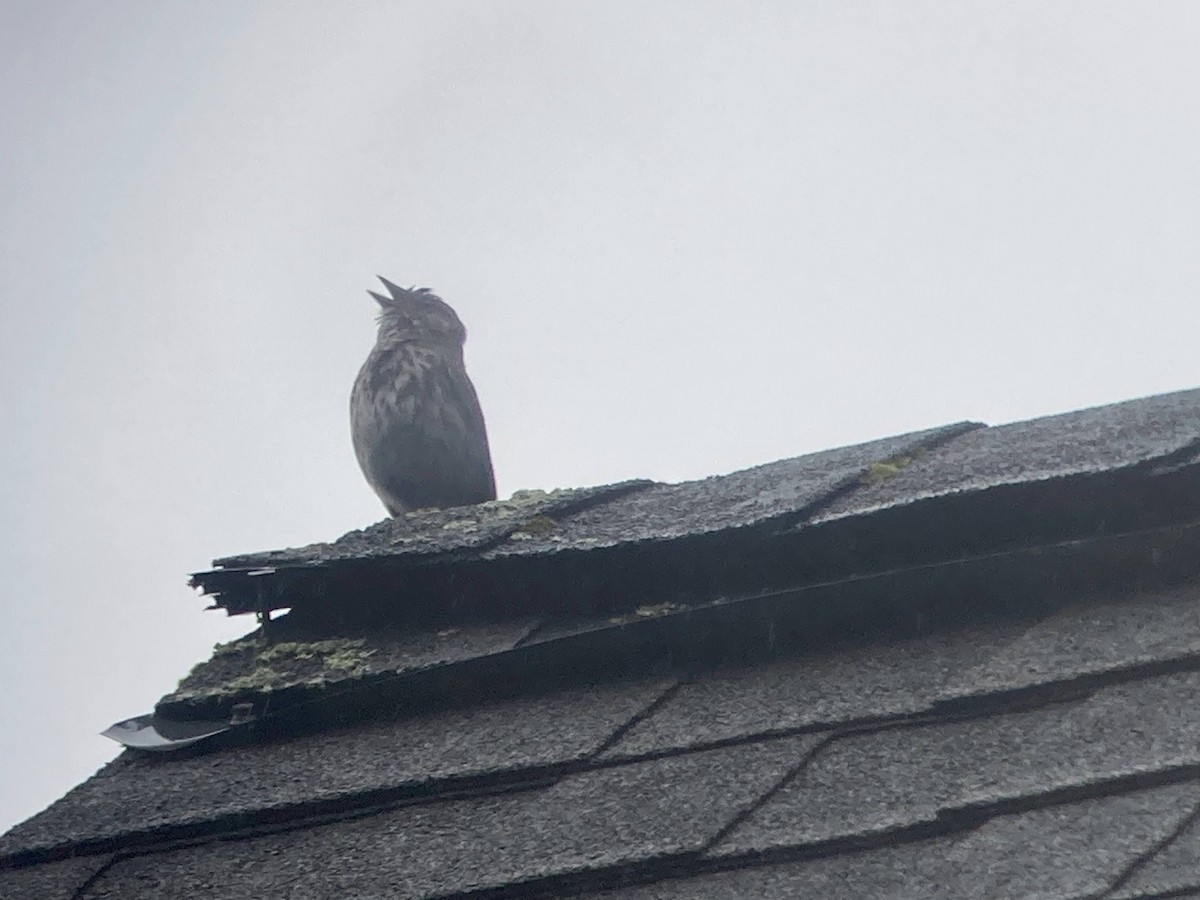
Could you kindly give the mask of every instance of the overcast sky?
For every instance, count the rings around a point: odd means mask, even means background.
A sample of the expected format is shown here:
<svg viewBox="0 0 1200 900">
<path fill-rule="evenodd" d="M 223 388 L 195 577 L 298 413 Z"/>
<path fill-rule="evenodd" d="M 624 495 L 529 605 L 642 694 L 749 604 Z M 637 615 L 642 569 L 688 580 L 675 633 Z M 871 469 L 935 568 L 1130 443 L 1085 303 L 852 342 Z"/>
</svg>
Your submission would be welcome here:
<svg viewBox="0 0 1200 900">
<path fill-rule="evenodd" d="M 357 469 L 348 438 L 347 392 L 374 336 L 373 275 L 434 288 L 456 308 L 470 331 L 466 357 L 488 420 L 501 497 L 519 488 L 590 485 L 638 476 L 677 481 L 966 418 L 996 423 L 1200 385 L 1200 4 L 1193 2 L 742 2 L 528 2 L 0 0 L 0 467 L 0 573 L 0 830 L 46 806 L 116 753 L 97 731 L 152 707 L 212 646 L 254 625 L 207 611 L 185 577 L 220 555 L 325 540 L 383 517 Z"/>
</svg>

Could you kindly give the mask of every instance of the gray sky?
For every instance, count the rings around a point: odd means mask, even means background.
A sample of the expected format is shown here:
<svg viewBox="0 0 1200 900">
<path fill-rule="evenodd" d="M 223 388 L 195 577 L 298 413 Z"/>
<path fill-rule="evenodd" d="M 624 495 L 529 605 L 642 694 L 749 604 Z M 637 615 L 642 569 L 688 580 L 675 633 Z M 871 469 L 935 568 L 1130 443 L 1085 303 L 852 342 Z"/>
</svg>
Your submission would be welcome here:
<svg viewBox="0 0 1200 900">
<path fill-rule="evenodd" d="M 676 481 L 968 417 L 995 423 L 1200 384 L 1200 115 L 1200 5 L 1193 2 L 646 2 L 207 2 L 5 0 L 0 55 L 0 428 L 3 650 L 0 657 L 0 829 L 46 806 L 116 752 L 98 730 L 146 710 L 212 648 L 253 624 L 220 617 L 186 587 L 186 575 L 219 555 L 328 539 L 383 517 L 353 460 L 346 421 L 349 386 L 374 337 L 373 275 L 436 288 L 468 324 L 468 362 L 488 419 L 500 492 L 650 477 Z"/>
</svg>

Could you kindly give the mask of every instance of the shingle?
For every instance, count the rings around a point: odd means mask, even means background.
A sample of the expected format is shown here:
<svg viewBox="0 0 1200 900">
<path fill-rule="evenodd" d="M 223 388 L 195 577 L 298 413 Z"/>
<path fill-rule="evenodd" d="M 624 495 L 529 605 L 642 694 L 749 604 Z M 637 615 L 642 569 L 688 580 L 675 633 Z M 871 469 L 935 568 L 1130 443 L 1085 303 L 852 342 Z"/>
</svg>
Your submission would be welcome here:
<svg viewBox="0 0 1200 900">
<path fill-rule="evenodd" d="M 87 856 L 20 868 L 0 868 L 0 899 L 5 900 L 73 900 L 84 883 L 108 863 L 110 856 L 106 855 Z"/>
<path fill-rule="evenodd" d="M 681 900 L 694 897 L 751 898 L 758 900 L 809 897 L 838 900 L 958 898 L 1048 900 L 1090 897 L 1108 887 L 1128 866 L 1172 832 L 1200 800 L 1200 785 L 1189 783 L 997 817 L 972 832 L 814 860 L 755 867 L 590 895 L 597 900 Z"/>
<path fill-rule="evenodd" d="M 301 640 L 285 635 L 273 644 L 262 645 L 256 633 L 218 648 L 210 660 L 195 667 L 161 703 L 168 704 L 214 697 L 234 697 L 240 694 L 260 694 L 290 687 L 309 686 L 323 689 L 334 683 L 356 680 L 373 675 L 410 672 L 510 650 L 535 627 L 531 619 L 435 629 L 417 629 L 401 632 L 369 632 L 356 637 Z"/>
<path fill-rule="evenodd" d="M 319 801 L 323 802 L 446 778 L 484 775 L 501 771 L 569 763 L 592 754 L 620 727 L 662 693 L 670 682 L 653 679 L 642 682 L 602 686 L 424 717 L 325 732 L 293 740 L 247 746 L 228 751 L 178 758 L 126 753 L 51 807 L 0 837 L 0 854 L 117 836 L 130 832 L 195 823 Z"/>
<path fill-rule="evenodd" d="M 85 897 L 180 896 L 214 898 L 261 896 L 316 897 L 428 896 L 508 883 L 560 872 L 582 870 L 701 850 L 738 812 L 748 807 L 802 758 L 812 740 L 793 738 L 582 773 L 545 788 L 404 807 L 377 814 L 290 832 L 209 844 L 118 862 Z"/>
<path fill-rule="evenodd" d="M 635 480 L 594 487 L 538 491 L 520 491 L 509 499 L 462 507 L 418 510 L 398 517 L 386 519 L 366 528 L 350 532 L 331 543 L 318 543 L 302 547 L 233 556 L 215 560 L 213 565 L 227 568 L 262 567 L 401 556 L 424 556 L 476 549 L 486 546 L 529 524 L 567 514 L 571 510 L 597 503 L 648 487 L 653 482 Z"/>
<path fill-rule="evenodd" d="M 1157 396 L 964 433 L 893 473 L 838 500 L 816 517 L 816 522 L 835 519 L 951 493 L 983 490 L 1001 485 L 1031 482 L 1073 475 L 1110 471 L 1177 453 L 1200 439 L 1200 389 Z"/>
<path fill-rule="evenodd" d="M 709 673 L 682 687 L 650 716 L 642 720 L 605 754 L 610 757 L 631 756 L 711 743 L 773 731 L 834 725 L 859 719 L 921 712 L 940 696 L 947 682 L 977 663 L 981 655 L 1019 639 L 1028 625 L 1015 623 L 895 642 L 843 648 L 764 666 Z"/>
<path fill-rule="evenodd" d="M 1041 683 L 1186 657 L 1200 655 L 1200 585 L 1191 584 L 1158 591 L 1142 593 L 1127 599 L 1113 598 L 1072 606 L 1027 629 L 1018 639 L 985 651 L 986 659 L 949 680 L 946 696 L 964 695 L 1019 688 Z"/>
<path fill-rule="evenodd" d="M 606 755 L 615 758 L 693 747 L 766 733 L 809 728 L 830 728 L 853 721 L 930 712 L 937 703 L 1066 681 L 1083 675 L 1114 674 L 1134 666 L 1200 656 L 1200 587 L 1186 586 L 1070 606 L 1037 623 L 1014 621 L 974 627 L 916 639 L 842 647 L 762 666 L 711 672 L 685 684 L 649 716 L 635 725 Z"/>
<path fill-rule="evenodd" d="M 1200 802 L 1200 784 L 1193 782 L 996 818 L 958 842 L 944 860 L 943 884 L 957 884 L 956 896 L 970 896 L 972 885 L 987 884 L 986 897 L 1056 900 L 1067 897 L 1084 897 L 1108 887 L 1139 857 L 1165 839 Z"/>
<path fill-rule="evenodd" d="M 870 733 L 849 735 L 825 747 L 801 773 L 729 835 L 717 850 L 724 853 L 803 844 L 933 821 L 947 811 L 1036 795 L 1123 776 L 1134 776 L 1178 766 L 1200 764 L 1200 720 L 1185 713 L 1200 704 L 1200 673 L 1191 672 L 1113 685 L 1083 700 L 1033 710 L 930 725 L 908 725 Z"/>
<path fill-rule="evenodd" d="M 676 484 L 661 484 L 623 496 L 558 521 L 555 526 L 518 541 L 509 541 L 484 555 L 489 557 L 543 553 L 561 549 L 590 549 L 621 544 L 670 539 L 753 526 L 793 517 L 825 499 L 833 492 L 857 482 L 872 466 L 957 434 L 973 426 L 958 424 L 787 459 L 725 475 Z"/>
<path fill-rule="evenodd" d="M 1112 900 L 1129 900 L 1140 897 L 1170 893 L 1170 897 L 1185 896 L 1174 892 L 1193 888 L 1200 892 L 1200 820 L 1193 818 L 1174 839 L 1137 869 L 1126 883 L 1112 895 Z M 1193 815 L 1200 811 L 1193 809 Z"/>
<path fill-rule="evenodd" d="M 849 853 L 828 858 L 770 865 L 756 865 L 698 876 L 673 879 L 582 895 L 591 900 L 671 900 L 791 900 L 795 898 L 829 900 L 929 900 L 941 897 L 959 898 L 964 895 L 942 892 L 934 877 L 939 859 L 950 851 L 958 839 L 949 837 L 858 853 Z"/>
</svg>

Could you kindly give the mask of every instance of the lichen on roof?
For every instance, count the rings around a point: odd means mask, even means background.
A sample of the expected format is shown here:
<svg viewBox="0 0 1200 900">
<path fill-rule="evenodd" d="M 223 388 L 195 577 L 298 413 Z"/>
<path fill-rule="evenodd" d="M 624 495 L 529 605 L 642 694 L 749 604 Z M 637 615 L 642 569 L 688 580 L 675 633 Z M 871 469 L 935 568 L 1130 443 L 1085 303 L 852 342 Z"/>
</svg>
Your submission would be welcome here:
<svg viewBox="0 0 1200 900">
<path fill-rule="evenodd" d="M 510 498 L 462 507 L 416 510 L 348 533 L 332 542 L 312 544 L 304 547 L 241 555 L 215 560 L 216 567 L 236 569 L 282 565 L 320 564 L 341 560 L 406 557 L 417 559 L 456 552 L 485 549 L 520 533 L 540 537 L 557 526 L 557 522 L 573 511 L 601 501 L 644 489 L 653 482 L 632 480 L 609 485 L 589 488 L 562 488 L 549 491 L 534 489 L 517 491 Z"/>
<path fill-rule="evenodd" d="M 901 471 L 911 465 L 920 454 L 916 452 L 901 454 L 885 460 L 871 464 L 864 473 L 861 480 L 865 484 L 876 484 L 893 477 Z"/>
<path fill-rule="evenodd" d="M 180 683 L 171 698 L 177 701 L 209 699 L 248 693 L 266 693 L 301 683 L 317 685 L 333 678 L 353 677 L 369 673 L 369 660 L 377 651 L 360 638 L 336 638 L 311 641 L 286 641 L 264 645 L 258 636 L 251 636 L 216 647 L 212 659 L 194 669 Z M 223 677 L 214 680 L 212 675 L 214 667 L 220 670 Z M 198 676 L 202 666 L 205 671 L 203 679 Z"/>
<path fill-rule="evenodd" d="M 509 535 L 509 540 L 527 540 L 539 537 L 546 537 L 559 527 L 557 522 L 549 516 L 543 514 L 533 516 Z"/>
</svg>

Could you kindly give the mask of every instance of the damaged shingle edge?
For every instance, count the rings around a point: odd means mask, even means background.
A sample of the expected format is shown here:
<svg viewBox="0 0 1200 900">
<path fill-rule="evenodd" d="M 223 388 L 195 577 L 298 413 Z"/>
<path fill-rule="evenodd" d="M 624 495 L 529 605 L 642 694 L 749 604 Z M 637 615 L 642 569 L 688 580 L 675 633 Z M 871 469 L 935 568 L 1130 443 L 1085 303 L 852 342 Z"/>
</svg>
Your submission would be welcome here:
<svg viewBox="0 0 1200 900">
<path fill-rule="evenodd" d="M 853 493 L 862 476 L 841 479 L 812 504 L 748 525 L 643 543 L 620 544 L 593 549 L 569 547 L 537 555 L 456 554 L 453 559 L 380 558 L 284 568 L 256 577 L 243 570 L 215 570 L 195 577 L 208 590 L 221 593 L 218 603 L 230 614 L 287 608 L 319 617 L 381 616 L 374 621 L 459 624 L 520 615 L 561 619 L 601 612 L 604 607 L 620 613 L 644 604 L 649 594 L 686 605 L 745 588 L 746 579 L 770 578 L 775 585 L 759 582 L 763 588 L 820 583 L 861 572 L 884 571 L 907 562 L 934 562 L 1029 543 L 1052 543 L 1074 535 L 1127 531 L 1193 517 L 1200 487 L 1189 461 L 1196 452 L 1196 440 L 1178 450 L 1109 470 L 998 484 L 974 492 L 952 492 L 845 517 L 821 518 L 825 506 Z M 910 446 L 904 452 L 918 462 L 933 451 Z M 953 435 L 938 435 L 937 444 L 953 446 Z"/>
<path fill-rule="evenodd" d="M 528 524 L 524 518 L 493 534 L 489 539 L 435 553 L 406 552 L 393 556 L 382 554 L 350 558 L 331 557 L 303 562 L 290 562 L 262 554 L 216 560 L 222 567 L 193 574 L 190 584 L 215 600 L 215 606 L 232 615 L 249 613 L 268 614 L 271 610 L 290 608 L 315 601 L 319 603 L 327 581 L 347 573 L 362 574 L 364 578 L 398 579 L 466 564 L 488 568 L 509 565 L 530 565 L 553 556 L 574 555 L 582 559 L 607 559 L 606 554 L 643 551 L 643 543 L 629 542 L 594 549 L 572 547 L 497 559 L 489 552 L 500 547 Z M 769 537 L 792 531 L 864 483 L 878 466 L 898 469 L 969 432 L 986 427 L 979 423 L 963 422 L 932 430 L 913 440 L 899 452 L 845 475 L 805 505 L 753 524 L 673 537 L 663 537 L 650 542 L 655 548 L 687 546 L 690 541 L 716 539 L 724 535 Z M 535 518 L 567 518 L 636 493 L 662 485 L 651 481 L 630 481 L 617 484 L 538 510 Z"/>
<path fill-rule="evenodd" d="M 292 549 L 235 555 L 214 560 L 215 570 L 193 574 L 193 586 L 202 586 L 195 580 L 217 572 L 252 572 L 256 570 L 318 567 L 346 561 L 360 563 L 366 560 L 405 559 L 417 564 L 452 561 L 463 556 L 485 552 L 529 528 L 531 523 L 574 515 L 625 496 L 657 486 L 657 482 L 644 479 L 632 479 L 602 486 L 541 491 L 518 491 L 510 498 L 473 506 L 420 510 L 392 519 L 386 519 L 358 531 L 353 531 L 328 544 L 316 544 Z M 367 535 L 387 537 L 396 550 L 395 554 L 372 552 L 360 555 L 344 547 Z M 431 545 L 424 548 L 411 546 L 420 539 Z M 449 533 L 452 537 L 440 542 Z"/>
<path fill-rule="evenodd" d="M 790 648 L 818 643 L 834 628 L 864 620 L 920 623 L 957 607 L 965 593 L 982 603 L 978 616 L 993 606 L 987 598 L 1003 599 L 1004 615 L 1031 614 L 1060 606 L 1101 579 L 1113 586 L 1175 583 L 1200 574 L 1200 522 L 1187 525 L 1095 537 L 916 566 L 793 589 L 719 600 L 654 615 L 582 622 L 574 629 L 505 650 L 398 674 L 383 672 L 329 684 L 317 691 L 298 685 L 272 693 L 271 718 L 258 721 L 258 727 L 283 727 L 286 719 L 320 724 L 324 707 L 338 720 L 357 709 L 362 716 L 383 705 L 415 713 L 435 707 L 447 697 L 495 699 L 531 683 L 555 688 L 620 672 L 628 674 L 669 666 L 676 671 L 711 667 L 729 659 L 766 658 Z M 227 719 L 232 703 L 253 698 L 249 695 L 161 703 L 155 712 L 168 718 Z M 213 740 L 224 743 L 243 733 L 237 727 Z"/>
<path fill-rule="evenodd" d="M 360 567 L 366 562 L 379 566 L 390 566 L 401 560 L 412 568 L 451 564 L 464 558 L 473 558 L 503 543 L 529 526 L 531 519 L 545 520 L 577 514 L 602 504 L 656 486 L 656 481 L 635 479 L 595 488 L 569 489 L 561 499 L 554 493 L 538 493 L 521 516 L 515 516 L 498 527 L 487 529 L 475 539 L 453 543 L 445 549 L 424 551 L 409 550 L 393 558 L 385 555 L 365 558 L 333 556 L 322 558 L 321 548 L 336 548 L 341 541 L 362 532 L 353 532 L 330 544 L 285 551 L 273 551 L 222 558 L 214 561 L 216 568 L 190 575 L 189 585 L 215 600 L 210 609 L 224 608 L 229 615 L 255 612 L 266 622 L 274 610 L 289 608 L 289 601 L 283 596 L 289 579 L 345 567 Z M 423 511 L 448 515 L 469 516 L 475 511 L 492 507 L 521 507 L 520 500 L 505 500 L 476 507 Z M 230 603 L 227 595 L 231 588 L 237 588 L 236 594 L 244 601 L 239 605 Z M 391 527 L 396 520 L 384 520 L 367 530 Z M 303 559 L 304 552 L 311 552 L 313 559 Z M 245 605 L 247 591 L 253 599 Z M 465 521 L 451 518 L 447 524 Z"/>
</svg>

